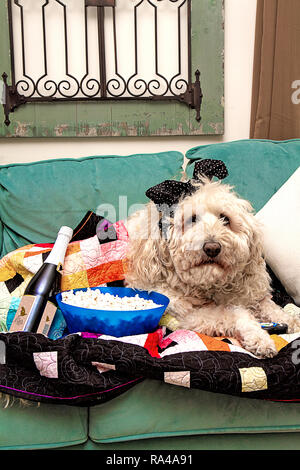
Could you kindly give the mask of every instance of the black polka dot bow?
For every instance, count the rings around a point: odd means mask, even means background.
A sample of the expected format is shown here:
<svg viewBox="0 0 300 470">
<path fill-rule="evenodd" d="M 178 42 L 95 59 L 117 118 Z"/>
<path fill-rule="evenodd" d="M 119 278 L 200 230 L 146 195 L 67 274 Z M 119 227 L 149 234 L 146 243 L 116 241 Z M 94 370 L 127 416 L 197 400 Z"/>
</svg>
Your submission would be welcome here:
<svg viewBox="0 0 300 470">
<path fill-rule="evenodd" d="M 159 205 L 164 205 L 171 206 L 178 203 L 180 199 L 190 195 L 197 190 L 197 186 L 194 185 L 193 182 L 201 183 L 203 177 L 207 177 L 211 180 L 214 176 L 220 179 L 224 179 L 228 174 L 227 168 L 223 162 L 219 160 L 209 159 L 205 159 L 196 161 L 194 168 L 193 179 L 186 182 L 171 180 L 166 180 L 159 184 L 150 188 L 146 192 L 146 196 L 156 204 Z"/>
</svg>

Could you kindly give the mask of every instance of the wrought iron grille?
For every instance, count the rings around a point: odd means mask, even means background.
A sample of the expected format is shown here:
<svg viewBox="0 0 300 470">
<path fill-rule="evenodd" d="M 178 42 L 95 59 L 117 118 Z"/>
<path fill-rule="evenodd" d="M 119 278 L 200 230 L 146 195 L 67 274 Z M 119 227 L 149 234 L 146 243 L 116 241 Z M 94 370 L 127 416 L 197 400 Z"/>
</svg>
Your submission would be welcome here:
<svg viewBox="0 0 300 470">
<path fill-rule="evenodd" d="M 34 0 L 8 0 L 11 64 L 11 84 L 8 83 L 8 76 L 5 71 L 2 75 L 5 86 L 5 124 L 10 125 L 9 115 L 19 106 L 29 102 L 46 102 L 84 100 L 176 100 L 184 103 L 196 111 L 196 118 L 199 122 L 202 99 L 199 69 L 192 73 L 191 66 L 191 0 Z M 175 23 L 175 33 L 171 33 L 170 22 Z M 119 32 L 127 29 L 127 38 Z M 168 68 L 164 65 L 171 60 L 172 66 Z M 78 4 L 74 12 L 74 1 Z"/>
</svg>

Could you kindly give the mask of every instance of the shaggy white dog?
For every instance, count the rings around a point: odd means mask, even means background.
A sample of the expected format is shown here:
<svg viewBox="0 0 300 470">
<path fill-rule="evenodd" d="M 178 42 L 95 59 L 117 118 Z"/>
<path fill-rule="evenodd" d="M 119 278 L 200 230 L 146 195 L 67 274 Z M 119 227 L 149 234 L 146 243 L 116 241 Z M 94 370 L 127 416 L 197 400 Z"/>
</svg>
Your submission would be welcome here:
<svg viewBox="0 0 300 470">
<path fill-rule="evenodd" d="M 157 220 L 161 217 L 153 201 L 127 220 L 130 243 L 128 253 L 128 270 L 125 281 L 128 286 L 149 291 L 154 290 L 165 295 L 171 300 L 167 311 L 177 319 L 181 328 L 188 329 L 212 336 L 229 336 L 237 338 L 244 348 L 259 357 L 273 357 L 277 352 L 274 342 L 268 333 L 261 328 L 259 321 L 288 323 L 288 333 L 300 331 L 300 320 L 298 316 L 290 316 L 271 300 L 270 280 L 262 253 L 260 229 L 249 202 L 238 197 L 230 186 L 207 179 L 199 185 L 194 193 L 180 199 L 170 217 L 164 216 L 164 223 L 169 222 L 163 233 Z"/>
</svg>

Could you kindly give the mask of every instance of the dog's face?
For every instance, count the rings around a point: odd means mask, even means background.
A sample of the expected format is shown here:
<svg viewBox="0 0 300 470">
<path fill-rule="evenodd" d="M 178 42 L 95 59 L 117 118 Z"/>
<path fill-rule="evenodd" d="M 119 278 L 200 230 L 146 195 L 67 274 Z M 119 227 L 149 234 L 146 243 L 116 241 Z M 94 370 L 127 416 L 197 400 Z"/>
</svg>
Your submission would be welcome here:
<svg viewBox="0 0 300 470">
<path fill-rule="evenodd" d="M 228 282 L 238 271 L 242 271 L 253 256 L 261 256 L 257 223 L 252 213 L 252 208 L 249 202 L 241 199 L 234 193 L 228 185 L 208 182 L 200 186 L 193 195 L 186 198 L 179 204 L 175 212 L 173 223 L 169 231 L 169 251 L 177 274 L 182 282 L 191 286 L 203 286 L 207 287 Z"/>
<path fill-rule="evenodd" d="M 159 214 L 154 203 L 148 204 L 146 208 L 133 215 L 128 222 L 129 237 L 131 241 L 128 252 L 128 266 L 126 276 L 126 281 L 129 285 L 142 289 L 154 289 L 158 286 L 170 286 L 173 290 L 180 289 L 185 292 L 193 290 L 193 295 L 204 295 L 208 290 L 218 292 L 221 287 L 224 296 L 236 282 L 240 283 L 241 279 L 253 276 L 264 262 L 262 256 L 262 246 L 259 225 L 252 213 L 252 208 L 249 202 L 238 197 L 227 184 L 207 181 L 200 185 L 192 195 L 185 198 L 171 211 L 172 215 L 167 230 L 161 235 L 158 222 Z"/>
</svg>

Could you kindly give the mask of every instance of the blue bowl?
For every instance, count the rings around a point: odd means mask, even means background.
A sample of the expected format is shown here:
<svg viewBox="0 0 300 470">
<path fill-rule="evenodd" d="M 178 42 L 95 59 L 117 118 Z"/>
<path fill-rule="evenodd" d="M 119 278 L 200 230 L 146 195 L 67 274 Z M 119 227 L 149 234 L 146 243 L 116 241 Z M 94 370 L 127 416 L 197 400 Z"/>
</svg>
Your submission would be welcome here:
<svg viewBox="0 0 300 470">
<path fill-rule="evenodd" d="M 99 310 L 86 308 L 70 305 L 62 301 L 62 293 L 56 295 L 57 302 L 66 322 L 69 333 L 86 332 L 103 334 L 118 337 L 149 333 L 157 328 L 160 320 L 166 309 L 169 303 L 169 299 L 165 296 L 156 292 L 150 292 L 121 287 L 93 287 L 92 290 L 99 289 L 101 293 L 108 293 L 113 295 L 133 297 L 137 294 L 144 299 L 149 299 L 162 306 L 151 309 L 126 311 L 106 310 Z M 82 291 L 86 291 L 87 287 L 80 289 L 74 289 L 73 292 Z"/>
</svg>

